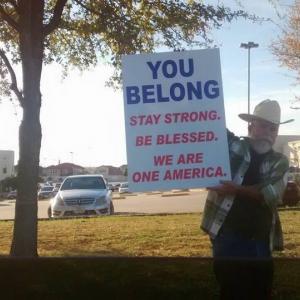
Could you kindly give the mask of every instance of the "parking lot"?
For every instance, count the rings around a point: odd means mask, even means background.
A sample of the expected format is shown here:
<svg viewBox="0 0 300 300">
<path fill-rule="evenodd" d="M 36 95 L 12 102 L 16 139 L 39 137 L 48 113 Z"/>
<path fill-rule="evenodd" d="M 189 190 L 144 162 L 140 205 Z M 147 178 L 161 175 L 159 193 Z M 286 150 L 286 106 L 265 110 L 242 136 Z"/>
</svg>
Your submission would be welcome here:
<svg viewBox="0 0 300 300">
<path fill-rule="evenodd" d="M 194 190 L 182 191 L 175 191 L 131 194 L 124 194 L 120 195 L 114 192 L 113 199 L 116 214 L 134 214 L 179 213 L 199 212 L 203 211 L 205 201 L 206 191 L 201 189 L 192 189 Z M 0 220 L 14 219 L 15 200 L 4 200 L 0 202 Z M 38 218 L 47 218 L 47 210 L 49 203 L 48 199 L 38 200 Z"/>
</svg>

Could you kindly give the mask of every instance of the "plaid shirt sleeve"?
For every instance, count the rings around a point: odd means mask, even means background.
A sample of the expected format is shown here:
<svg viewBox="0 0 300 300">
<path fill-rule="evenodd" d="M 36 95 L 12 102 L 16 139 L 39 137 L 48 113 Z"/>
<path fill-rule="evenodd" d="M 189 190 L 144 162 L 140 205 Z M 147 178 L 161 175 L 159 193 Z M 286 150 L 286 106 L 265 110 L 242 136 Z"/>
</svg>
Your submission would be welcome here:
<svg viewBox="0 0 300 300">
<path fill-rule="evenodd" d="M 264 197 L 265 204 L 274 212 L 279 204 L 282 202 L 282 198 L 287 182 L 289 163 L 286 157 L 279 153 L 274 152 L 271 157 L 267 161 L 263 163 L 261 170 L 261 174 L 263 181 L 259 186 L 259 188 L 262 193 Z"/>
<path fill-rule="evenodd" d="M 283 155 L 279 153 L 273 152 L 273 155 L 262 166 L 262 174 L 263 181 L 259 188 L 263 194 L 265 203 L 271 210 L 273 215 L 272 226 L 270 234 L 270 248 L 273 250 L 277 250 L 282 251 L 284 248 L 283 234 L 279 217 L 277 210 L 277 205 L 282 203 L 282 197 L 287 183 L 289 164 L 288 159 Z"/>
</svg>

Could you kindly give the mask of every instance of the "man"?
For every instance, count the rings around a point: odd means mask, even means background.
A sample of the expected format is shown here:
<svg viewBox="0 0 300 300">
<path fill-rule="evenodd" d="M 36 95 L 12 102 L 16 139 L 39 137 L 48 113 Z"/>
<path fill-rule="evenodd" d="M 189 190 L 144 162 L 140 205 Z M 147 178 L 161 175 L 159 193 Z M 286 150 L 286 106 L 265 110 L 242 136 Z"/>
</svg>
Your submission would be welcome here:
<svg viewBox="0 0 300 300">
<path fill-rule="evenodd" d="M 248 138 L 239 138 L 228 132 L 229 153 L 232 176 L 232 181 L 221 181 L 219 186 L 209 188 L 201 228 L 208 233 L 211 239 L 213 252 L 215 273 L 221 288 L 221 299 L 269 299 L 273 271 L 271 255 L 271 249 L 282 249 L 283 245 L 282 233 L 276 206 L 280 203 L 287 181 L 287 175 L 289 164 L 285 156 L 272 150 L 278 133 L 279 125 L 293 120 L 280 122 L 280 107 L 277 101 L 265 100 L 256 106 L 253 114 L 239 114 L 240 119 L 248 122 Z M 254 260 L 264 262 L 263 264 L 249 263 Z"/>
</svg>

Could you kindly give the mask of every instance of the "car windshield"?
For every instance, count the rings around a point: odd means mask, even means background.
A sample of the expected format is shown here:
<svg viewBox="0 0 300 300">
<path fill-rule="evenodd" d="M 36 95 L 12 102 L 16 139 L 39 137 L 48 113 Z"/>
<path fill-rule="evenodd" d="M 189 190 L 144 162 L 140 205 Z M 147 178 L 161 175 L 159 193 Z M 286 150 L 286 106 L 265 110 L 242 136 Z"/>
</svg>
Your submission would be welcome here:
<svg viewBox="0 0 300 300">
<path fill-rule="evenodd" d="M 40 190 L 43 191 L 52 191 L 53 189 L 53 187 L 49 186 L 51 187 L 44 187 Z"/>
<path fill-rule="evenodd" d="M 67 178 L 64 182 L 61 187 L 61 190 L 83 189 L 104 189 L 106 188 L 104 180 L 100 177 L 79 177 L 75 178 Z"/>
</svg>

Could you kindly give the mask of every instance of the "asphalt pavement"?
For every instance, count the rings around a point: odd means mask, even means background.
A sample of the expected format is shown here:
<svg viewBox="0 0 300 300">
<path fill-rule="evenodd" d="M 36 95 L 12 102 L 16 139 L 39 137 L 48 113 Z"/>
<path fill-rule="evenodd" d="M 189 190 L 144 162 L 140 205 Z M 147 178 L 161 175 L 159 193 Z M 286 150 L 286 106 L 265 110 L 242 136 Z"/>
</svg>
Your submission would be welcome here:
<svg viewBox="0 0 300 300">
<path fill-rule="evenodd" d="M 126 214 L 153 214 L 176 213 L 191 213 L 202 212 L 204 207 L 207 192 L 203 189 L 194 189 L 186 191 L 175 191 L 163 192 L 123 194 L 113 193 L 113 201 L 115 209 L 115 213 L 119 215 Z M 0 202 L 0 220 L 7 220 L 14 219 L 15 207 L 15 200 L 4 200 Z M 49 205 L 49 200 L 38 200 L 38 219 L 47 218 L 47 209 Z"/>
</svg>

